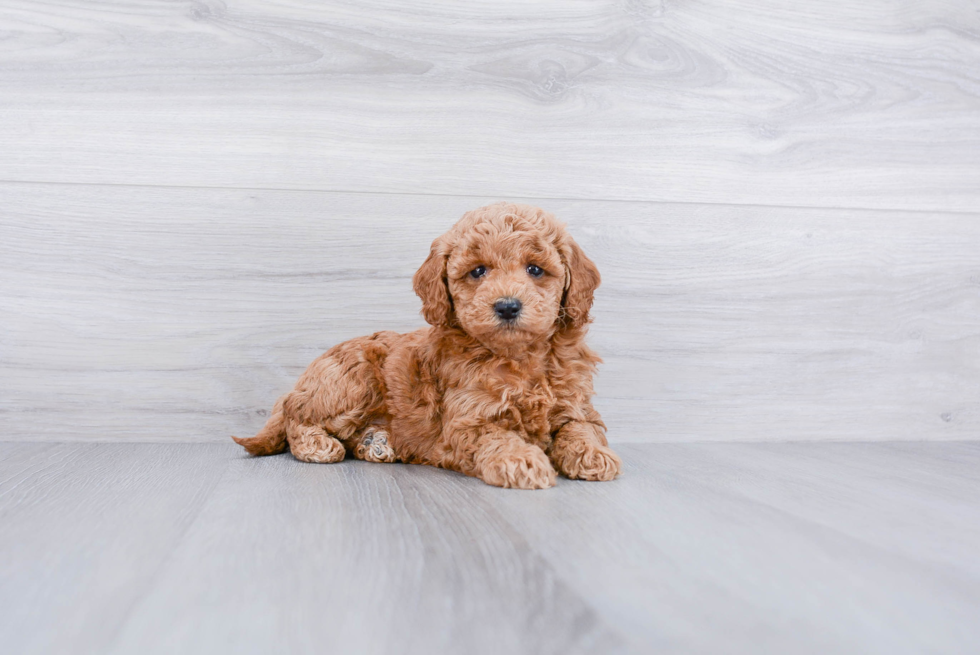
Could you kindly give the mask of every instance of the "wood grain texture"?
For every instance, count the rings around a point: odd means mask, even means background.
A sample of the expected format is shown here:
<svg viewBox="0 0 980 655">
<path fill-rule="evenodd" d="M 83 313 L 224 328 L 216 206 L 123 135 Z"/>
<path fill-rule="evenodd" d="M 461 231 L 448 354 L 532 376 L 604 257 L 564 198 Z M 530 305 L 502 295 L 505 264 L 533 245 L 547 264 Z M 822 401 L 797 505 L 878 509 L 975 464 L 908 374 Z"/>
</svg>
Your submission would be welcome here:
<svg viewBox="0 0 980 655">
<path fill-rule="evenodd" d="M 276 397 L 289 389 L 306 365 L 335 342 L 383 329 L 410 330 L 423 325 L 410 280 L 432 241 L 464 212 L 493 199 L 268 191 L 3 184 L 4 213 L 0 221 L 0 439 L 220 440 L 257 431 Z M 680 204 L 532 200 L 557 213 L 603 272 L 590 341 L 606 360 L 597 379 L 598 401 L 614 441 L 940 440 L 974 438 L 980 431 L 980 227 L 977 215 L 771 208 Z"/>
<path fill-rule="evenodd" d="M 248 459 L 232 445 L 0 443 L 0 632 L 6 653 L 265 653 L 269 652 L 446 653 L 710 652 L 757 653 L 974 653 L 980 646 L 980 572 L 975 555 L 980 545 L 980 444 L 950 443 L 623 444 L 624 476 L 611 484 L 561 480 L 554 489 L 529 493 L 491 488 L 474 479 L 427 467 L 346 462 L 334 465 L 305 465 L 288 456 Z"/>
<path fill-rule="evenodd" d="M 111 3 L 9 0 L 0 9 L 0 180 L 242 187 L 817 206 L 976 211 L 980 171 L 980 14 L 969 0 L 941 2 L 813 0 L 804 8 L 776 0 L 716 2 L 463 2 L 256 2 L 251 0 Z"/>
<path fill-rule="evenodd" d="M 138 604 L 115 642 L 114 652 L 164 653 L 225 650 L 260 653 L 279 649 L 290 652 L 389 653 L 563 653 L 622 652 L 623 639 L 605 626 L 587 600 L 571 592 L 546 551 L 531 550 L 493 505 L 471 495 L 472 480 L 427 467 L 391 465 L 368 471 L 352 462 L 338 467 L 301 467 L 290 456 L 255 461 L 228 449 L 230 470 L 160 577 L 160 584 Z"/>
<path fill-rule="evenodd" d="M 980 578 L 974 553 L 980 537 L 974 495 L 979 483 L 980 445 L 975 443 L 917 444 L 691 444 L 623 445 L 616 447 L 626 464 L 622 478 L 613 484 L 580 486 L 565 482 L 576 500 L 554 497 L 533 504 L 518 496 L 493 497 L 531 546 L 547 550 L 556 561 L 590 562 L 573 570 L 572 589 L 593 601 L 601 616 L 622 633 L 631 636 L 637 652 L 651 652 L 651 646 L 672 652 L 815 653 L 972 652 L 980 638 L 974 619 L 980 609 Z"/>
<path fill-rule="evenodd" d="M 0 446 L 0 642 L 5 653 L 104 653 L 109 640 L 123 625 L 137 600 L 153 586 L 162 567 L 200 510 L 201 504 L 221 478 L 229 450 L 216 445 L 186 444 L 177 447 L 149 444 L 129 448 L 99 444 L 27 444 L 5 443 Z"/>
</svg>

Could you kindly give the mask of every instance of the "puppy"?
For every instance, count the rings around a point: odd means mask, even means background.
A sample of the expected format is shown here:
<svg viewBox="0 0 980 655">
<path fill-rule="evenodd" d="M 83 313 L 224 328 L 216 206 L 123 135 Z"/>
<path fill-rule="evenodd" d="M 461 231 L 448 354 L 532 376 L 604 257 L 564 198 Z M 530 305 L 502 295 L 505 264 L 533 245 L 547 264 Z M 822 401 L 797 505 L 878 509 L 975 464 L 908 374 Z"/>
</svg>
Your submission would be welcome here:
<svg viewBox="0 0 980 655">
<path fill-rule="evenodd" d="M 598 271 L 553 215 L 532 206 L 502 203 L 467 212 L 451 230 L 434 241 L 428 257 L 414 276 L 414 290 L 423 300 L 422 315 L 431 326 L 404 335 L 387 331 L 337 344 L 310 365 L 291 392 L 279 398 L 265 427 L 252 439 L 233 438 L 253 455 L 270 455 L 289 449 L 298 460 L 323 463 L 341 461 L 349 451 L 357 458 L 374 462 L 402 461 L 443 467 L 476 477 L 494 486 L 533 489 L 553 487 L 557 471 L 570 478 L 610 481 L 620 473 L 621 462 L 607 444 L 604 424 L 591 403 L 593 374 L 600 359 L 584 342 L 594 291 L 601 281 Z"/>
</svg>

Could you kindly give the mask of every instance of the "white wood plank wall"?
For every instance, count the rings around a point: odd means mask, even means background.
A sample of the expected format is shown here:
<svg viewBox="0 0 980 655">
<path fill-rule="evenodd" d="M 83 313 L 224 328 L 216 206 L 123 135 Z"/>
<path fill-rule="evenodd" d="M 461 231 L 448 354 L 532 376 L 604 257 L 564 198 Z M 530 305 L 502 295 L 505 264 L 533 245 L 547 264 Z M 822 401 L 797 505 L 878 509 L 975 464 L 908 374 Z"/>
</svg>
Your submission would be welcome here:
<svg viewBox="0 0 980 655">
<path fill-rule="evenodd" d="M 605 358 L 596 399 L 615 441 L 972 439 L 980 435 L 980 15 L 974 1 L 640 2 L 153 1 L 5 0 L 0 5 L 0 439 L 219 440 L 258 429 L 273 401 L 317 354 L 339 340 L 380 329 L 410 330 L 422 324 L 409 280 L 432 240 L 466 210 L 501 198 L 536 203 L 563 217 L 603 272 L 591 342 Z"/>
</svg>

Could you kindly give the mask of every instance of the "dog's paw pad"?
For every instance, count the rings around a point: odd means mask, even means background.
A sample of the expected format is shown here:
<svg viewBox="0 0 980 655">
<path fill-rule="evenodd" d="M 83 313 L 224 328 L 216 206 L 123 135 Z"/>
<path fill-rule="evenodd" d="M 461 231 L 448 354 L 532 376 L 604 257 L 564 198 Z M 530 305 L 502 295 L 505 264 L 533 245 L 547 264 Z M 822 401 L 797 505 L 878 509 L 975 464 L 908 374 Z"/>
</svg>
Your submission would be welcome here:
<svg viewBox="0 0 980 655">
<path fill-rule="evenodd" d="M 389 435 L 385 429 L 372 427 L 365 431 L 355 451 L 355 455 L 360 459 L 367 461 L 384 463 L 395 461 L 395 453 L 389 442 Z"/>
</svg>

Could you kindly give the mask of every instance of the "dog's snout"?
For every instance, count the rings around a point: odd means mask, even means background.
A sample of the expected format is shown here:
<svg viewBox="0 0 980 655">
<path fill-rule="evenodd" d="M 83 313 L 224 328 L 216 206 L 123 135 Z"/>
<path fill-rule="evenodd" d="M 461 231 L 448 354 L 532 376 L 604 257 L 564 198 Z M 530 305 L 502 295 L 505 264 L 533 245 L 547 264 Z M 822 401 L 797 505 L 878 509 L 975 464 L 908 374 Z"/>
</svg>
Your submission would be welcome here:
<svg viewBox="0 0 980 655">
<path fill-rule="evenodd" d="M 510 297 L 498 299 L 494 305 L 494 310 L 498 317 L 505 321 L 513 321 L 518 317 L 522 308 L 522 302 L 516 298 Z"/>
</svg>

